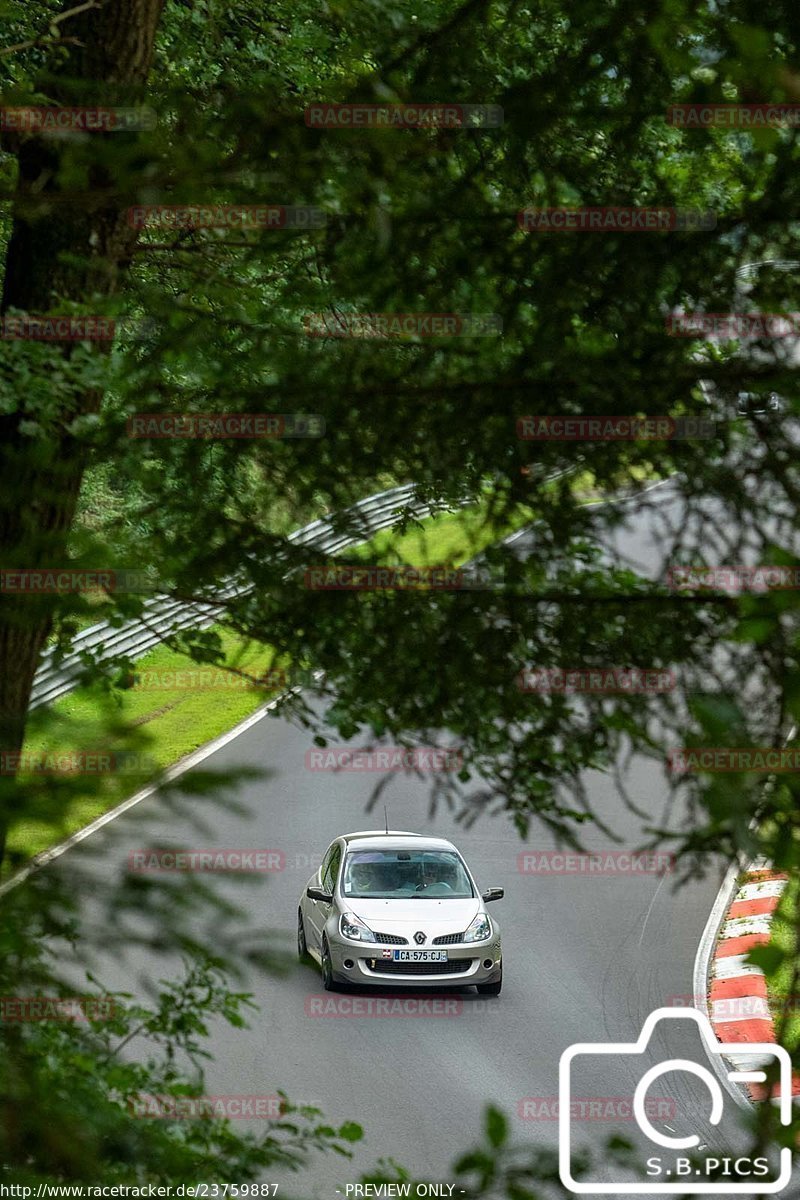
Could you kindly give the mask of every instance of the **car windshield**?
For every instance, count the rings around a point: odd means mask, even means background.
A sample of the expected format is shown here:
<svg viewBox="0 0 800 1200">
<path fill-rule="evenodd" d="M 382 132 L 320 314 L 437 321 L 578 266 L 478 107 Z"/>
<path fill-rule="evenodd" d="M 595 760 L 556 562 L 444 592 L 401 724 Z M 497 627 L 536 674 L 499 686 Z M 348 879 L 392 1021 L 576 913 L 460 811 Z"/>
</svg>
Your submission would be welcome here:
<svg viewBox="0 0 800 1200">
<path fill-rule="evenodd" d="M 471 883 L 463 864 L 456 853 L 443 850 L 354 850 L 347 855 L 343 880 L 343 894 L 349 897 L 383 899 L 434 898 L 442 899 L 469 898 L 474 895 Z"/>
</svg>

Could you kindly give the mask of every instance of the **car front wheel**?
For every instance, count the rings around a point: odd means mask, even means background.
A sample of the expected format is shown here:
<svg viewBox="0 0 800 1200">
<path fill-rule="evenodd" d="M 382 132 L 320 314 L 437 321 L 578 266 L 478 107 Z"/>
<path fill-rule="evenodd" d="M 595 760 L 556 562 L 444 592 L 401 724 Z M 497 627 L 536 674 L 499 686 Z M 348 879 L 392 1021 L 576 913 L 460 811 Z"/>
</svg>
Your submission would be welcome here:
<svg viewBox="0 0 800 1200">
<path fill-rule="evenodd" d="M 298 920 L 297 943 L 298 958 L 302 961 L 306 960 L 308 956 L 308 951 L 305 934 L 303 921 L 302 910 L 298 910 Z"/>
<path fill-rule="evenodd" d="M 325 991 L 336 991 L 336 986 L 334 980 L 329 948 L 327 941 L 324 937 L 321 949 L 321 966 L 323 987 Z"/>
<path fill-rule="evenodd" d="M 493 996 L 497 996 L 501 993 L 502 985 L 502 966 L 499 978 L 496 981 L 484 984 L 480 984 L 476 985 L 477 992 L 482 995 Z"/>
</svg>

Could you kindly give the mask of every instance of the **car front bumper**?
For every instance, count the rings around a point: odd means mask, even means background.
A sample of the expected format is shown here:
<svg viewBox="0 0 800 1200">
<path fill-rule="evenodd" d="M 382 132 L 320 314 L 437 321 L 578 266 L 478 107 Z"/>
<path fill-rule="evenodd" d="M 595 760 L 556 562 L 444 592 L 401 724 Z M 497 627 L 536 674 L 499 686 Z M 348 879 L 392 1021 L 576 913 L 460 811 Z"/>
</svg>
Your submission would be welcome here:
<svg viewBox="0 0 800 1200">
<path fill-rule="evenodd" d="M 449 986 L 465 986 L 495 982 L 501 975 L 501 937 L 496 933 L 484 942 L 425 947 L 445 951 L 448 956 L 447 963 L 395 963 L 392 957 L 393 950 L 415 949 L 413 946 L 390 946 L 373 943 L 352 942 L 339 936 L 329 940 L 333 974 L 337 982 L 350 982 L 359 986 L 433 988 Z"/>
</svg>

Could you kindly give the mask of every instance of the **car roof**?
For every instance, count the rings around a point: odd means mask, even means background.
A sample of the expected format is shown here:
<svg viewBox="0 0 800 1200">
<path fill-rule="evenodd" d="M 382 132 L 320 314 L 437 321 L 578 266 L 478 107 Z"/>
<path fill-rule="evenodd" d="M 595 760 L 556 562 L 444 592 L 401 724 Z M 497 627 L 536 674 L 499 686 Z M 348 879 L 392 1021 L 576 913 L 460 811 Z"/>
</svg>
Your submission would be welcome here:
<svg viewBox="0 0 800 1200">
<path fill-rule="evenodd" d="M 402 831 L 391 831 L 367 831 L 351 833 L 342 836 L 348 848 L 355 848 L 358 843 L 363 842 L 375 848 L 393 848 L 406 846 L 419 848 L 423 845 L 443 849 L 455 849 L 453 845 L 446 839 L 439 837 Z"/>
<path fill-rule="evenodd" d="M 405 837 L 416 837 L 423 836 L 410 831 L 390 830 L 364 830 L 342 835 L 343 840 L 348 841 L 359 838 L 388 837 L 402 836 Z"/>
</svg>

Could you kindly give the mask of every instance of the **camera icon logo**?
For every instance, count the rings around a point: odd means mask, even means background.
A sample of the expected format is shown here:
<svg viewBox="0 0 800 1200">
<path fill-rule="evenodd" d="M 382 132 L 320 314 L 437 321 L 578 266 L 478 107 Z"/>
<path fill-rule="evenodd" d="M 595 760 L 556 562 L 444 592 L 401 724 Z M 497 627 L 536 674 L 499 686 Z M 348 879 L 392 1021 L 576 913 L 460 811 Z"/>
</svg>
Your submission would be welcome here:
<svg viewBox="0 0 800 1200">
<path fill-rule="evenodd" d="M 646 1159 L 646 1177 L 638 1181 L 611 1182 L 573 1178 L 572 1169 L 572 1137 L 571 1114 L 573 1063 L 579 1056 L 643 1056 L 660 1021 L 677 1020 L 696 1023 L 708 1055 L 721 1060 L 735 1049 L 733 1045 L 719 1043 L 707 1016 L 696 1009 L 659 1008 L 648 1016 L 635 1043 L 577 1043 L 564 1050 L 559 1063 L 559 1173 L 562 1184 L 573 1193 L 599 1195 L 669 1194 L 692 1195 L 755 1195 L 774 1194 L 786 1187 L 792 1175 L 792 1151 L 786 1146 L 780 1150 L 778 1179 L 765 1177 L 776 1174 L 767 1158 L 705 1158 L 703 1167 L 678 1152 L 702 1149 L 698 1135 L 670 1136 L 655 1128 L 646 1112 L 647 1093 L 654 1081 L 671 1071 L 694 1075 L 702 1081 L 711 1097 L 707 1121 L 718 1126 L 725 1111 L 723 1093 L 717 1076 L 706 1067 L 687 1059 L 667 1059 L 643 1072 L 635 1089 L 632 1106 L 635 1123 L 649 1141 L 666 1152 Z M 735 1046 L 737 1060 L 753 1057 L 748 1069 L 721 1069 L 731 1083 L 766 1083 L 767 1077 L 763 1062 L 776 1059 L 779 1068 L 777 1097 L 780 1124 L 787 1127 L 792 1121 L 792 1066 L 789 1052 L 774 1043 L 748 1043 Z M 724 1178 L 732 1165 L 734 1170 L 738 1181 Z"/>
</svg>

